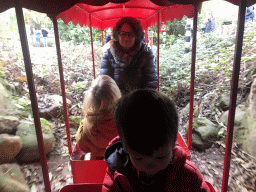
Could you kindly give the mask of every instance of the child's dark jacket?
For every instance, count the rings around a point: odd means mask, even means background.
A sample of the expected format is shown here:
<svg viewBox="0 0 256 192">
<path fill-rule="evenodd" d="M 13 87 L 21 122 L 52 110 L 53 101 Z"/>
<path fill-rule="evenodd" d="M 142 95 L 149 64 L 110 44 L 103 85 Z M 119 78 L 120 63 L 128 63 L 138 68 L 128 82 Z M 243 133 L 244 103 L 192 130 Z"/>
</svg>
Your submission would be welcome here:
<svg viewBox="0 0 256 192">
<path fill-rule="evenodd" d="M 106 192 L 111 191 L 135 191 L 133 192 L 142 191 L 155 191 L 159 192 L 164 191 L 174 191 L 181 192 L 185 191 L 200 192 L 209 192 L 211 191 L 203 178 L 202 174 L 200 172 L 192 162 L 186 159 L 186 153 L 177 142 L 176 145 L 173 149 L 173 158 L 167 168 L 159 172 L 154 176 L 154 180 L 151 184 L 147 185 L 142 183 L 138 178 L 138 172 L 132 165 L 128 155 L 124 151 L 119 136 L 116 136 L 109 144 L 104 156 L 106 162 L 108 166 L 107 171 L 103 183 L 102 191 Z"/>
</svg>

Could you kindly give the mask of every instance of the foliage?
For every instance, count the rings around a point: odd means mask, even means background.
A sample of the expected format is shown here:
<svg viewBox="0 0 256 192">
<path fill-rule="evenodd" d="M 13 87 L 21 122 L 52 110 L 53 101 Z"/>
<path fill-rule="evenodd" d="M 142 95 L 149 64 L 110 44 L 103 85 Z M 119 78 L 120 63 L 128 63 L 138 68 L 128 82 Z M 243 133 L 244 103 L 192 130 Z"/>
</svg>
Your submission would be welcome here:
<svg viewBox="0 0 256 192">
<path fill-rule="evenodd" d="M 50 29 L 54 28 L 53 27 L 53 24 L 50 18 L 45 14 L 34 11 L 33 10 L 23 9 L 24 15 L 25 23 L 33 27 L 40 29 L 44 27 Z"/>
<path fill-rule="evenodd" d="M 15 16 L 14 12 L 8 11 L 4 14 L 0 14 L 0 37 L 5 37 L 9 36 L 18 35 L 18 31 L 16 15 Z"/>
<path fill-rule="evenodd" d="M 40 118 L 41 126 L 43 133 L 52 133 L 53 129 L 51 123 L 47 120 L 43 118 Z"/>
<path fill-rule="evenodd" d="M 81 125 L 80 124 L 82 121 L 81 117 L 77 116 L 69 116 L 69 120 L 77 124 L 77 125 Z"/>
<path fill-rule="evenodd" d="M 176 88 L 180 84 L 187 84 L 189 81 L 189 73 L 190 69 L 189 66 L 190 62 L 190 58 L 188 54 L 186 56 L 184 53 L 184 40 L 180 39 L 178 39 L 176 44 L 172 45 L 169 46 L 171 47 L 163 48 L 160 51 L 160 83 L 163 90 L 172 90 Z"/>
<path fill-rule="evenodd" d="M 0 78 L 4 78 L 5 77 L 5 73 L 2 71 L 0 71 Z"/>
<path fill-rule="evenodd" d="M 0 60 L 0 78 L 4 78 L 5 76 L 5 70 L 6 70 L 4 66 L 5 64 L 6 63 Z"/>
<path fill-rule="evenodd" d="M 0 36 L 5 37 L 11 37 L 18 36 L 18 31 L 16 14 L 14 9 L 10 9 L 8 10 L 2 14 L 0 14 Z M 30 26 L 30 28 L 35 27 L 39 29 L 40 29 L 43 27 L 45 27 L 49 29 L 54 28 L 52 27 L 53 25 L 51 19 L 45 14 L 43 14 L 38 12 L 23 8 L 23 12 L 25 24 Z"/>
<path fill-rule="evenodd" d="M 67 25 L 62 21 L 64 20 L 59 19 L 58 22 L 58 24 L 60 39 L 64 41 L 70 41 L 75 44 L 91 44 L 90 29 L 88 26 L 83 26 L 82 28 L 79 24 L 76 26 L 71 22 L 70 21 Z M 102 40 L 101 31 L 102 30 L 92 29 L 93 40 L 95 44 L 96 43 L 100 44 Z"/>
<path fill-rule="evenodd" d="M 169 46 L 175 44 L 179 38 L 183 38 L 185 34 L 186 28 L 185 30 L 187 16 L 184 16 L 180 21 L 176 19 L 173 20 L 173 22 L 169 21 L 166 22 L 166 38 L 163 34 L 163 32 L 160 32 L 159 35 L 159 40 L 160 44 L 164 44 L 165 43 L 166 46 Z M 153 31 L 153 42 L 156 42 L 157 44 L 157 26 L 151 26 L 153 27 L 149 27 L 148 31 Z M 165 42 L 164 42 L 164 38 L 166 39 Z M 161 28 L 161 25 L 160 26 Z"/>
<path fill-rule="evenodd" d="M 88 84 L 91 82 L 85 81 L 82 81 L 78 82 L 73 82 L 73 84 L 69 87 L 68 91 L 74 93 L 83 93 L 86 87 L 88 87 Z"/>
<path fill-rule="evenodd" d="M 20 111 L 20 116 L 22 119 L 26 119 L 30 117 L 32 113 L 31 102 L 27 100 L 24 96 L 20 96 L 16 95 L 13 98 L 13 99 L 15 103 L 16 108 Z"/>
<path fill-rule="evenodd" d="M 167 21 L 166 25 L 168 29 L 167 32 L 168 35 L 175 35 L 177 37 L 179 35 L 183 35 L 184 37 L 186 30 L 186 22 L 187 18 L 185 15 L 180 21 L 175 18 L 174 18 L 172 22 L 171 21 Z"/>
</svg>

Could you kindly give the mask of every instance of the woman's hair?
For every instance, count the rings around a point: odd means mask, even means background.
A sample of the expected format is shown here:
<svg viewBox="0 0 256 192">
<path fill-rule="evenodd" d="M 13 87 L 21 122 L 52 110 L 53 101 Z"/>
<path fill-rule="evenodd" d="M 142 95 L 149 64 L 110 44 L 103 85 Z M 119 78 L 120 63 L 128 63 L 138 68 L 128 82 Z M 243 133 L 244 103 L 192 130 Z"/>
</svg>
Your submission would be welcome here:
<svg viewBox="0 0 256 192">
<path fill-rule="evenodd" d="M 174 102 L 166 95 L 162 93 L 152 89 L 142 89 L 140 90 L 136 90 L 120 98 L 116 103 L 114 109 L 114 115 L 118 132 L 120 136 L 121 141 L 127 145 L 131 149 L 139 153 L 146 155 L 150 155 L 156 150 L 168 143 L 172 143 L 173 147 L 177 139 L 178 127 L 178 113 Z"/>
<path fill-rule="evenodd" d="M 95 79 L 92 83 L 90 88 L 85 92 L 83 112 L 84 112 L 85 116 L 96 116 L 100 115 L 105 111 L 109 111 L 113 103 L 121 97 L 121 93 L 115 81 L 110 77 L 106 75 L 101 75 Z"/>
<path fill-rule="evenodd" d="M 118 40 L 118 36 L 120 31 L 123 24 L 127 24 L 131 27 L 133 32 L 134 32 L 135 36 L 135 43 L 141 42 L 143 40 L 144 36 L 144 32 L 140 21 L 135 18 L 131 17 L 123 17 L 118 21 L 113 29 L 113 32 L 112 32 L 114 39 Z"/>
</svg>

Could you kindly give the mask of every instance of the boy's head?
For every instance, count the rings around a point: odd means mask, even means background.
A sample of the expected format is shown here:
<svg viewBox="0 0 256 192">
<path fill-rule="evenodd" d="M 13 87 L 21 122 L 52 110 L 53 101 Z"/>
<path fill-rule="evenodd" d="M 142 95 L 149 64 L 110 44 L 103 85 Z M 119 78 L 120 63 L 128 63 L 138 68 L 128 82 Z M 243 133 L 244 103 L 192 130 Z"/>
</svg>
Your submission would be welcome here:
<svg viewBox="0 0 256 192">
<path fill-rule="evenodd" d="M 115 111 L 115 117 L 117 129 L 125 150 L 129 155 L 134 166 L 149 175 L 153 175 L 159 171 L 166 168 L 166 167 L 170 161 L 171 155 L 171 149 L 175 144 L 177 138 L 178 126 L 178 114 L 174 103 L 164 94 L 155 90 L 145 89 L 140 90 L 136 90 L 124 96 L 116 102 Z"/>
</svg>

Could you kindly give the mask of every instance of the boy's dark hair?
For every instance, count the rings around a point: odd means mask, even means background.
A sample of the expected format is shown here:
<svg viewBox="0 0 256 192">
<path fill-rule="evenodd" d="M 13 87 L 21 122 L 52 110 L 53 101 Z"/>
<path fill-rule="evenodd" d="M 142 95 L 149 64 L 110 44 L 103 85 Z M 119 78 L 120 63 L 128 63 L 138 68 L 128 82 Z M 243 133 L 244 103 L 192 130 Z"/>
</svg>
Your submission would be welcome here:
<svg viewBox="0 0 256 192">
<path fill-rule="evenodd" d="M 133 150 L 139 153 L 146 155 L 151 155 L 153 152 L 169 142 L 174 145 L 177 139 L 178 127 L 178 114 L 174 103 L 169 97 L 162 93 L 155 90 L 147 89 L 139 89 L 141 90 L 136 90 L 126 95 L 119 99 L 115 105 L 114 110 L 114 115 L 116 122 L 117 129 L 120 136 L 121 141 L 128 147 Z"/>
<path fill-rule="evenodd" d="M 142 41 L 144 37 L 144 32 L 140 21 L 135 18 L 131 17 L 124 17 L 120 19 L 115 25 L 112 32 L 113 32 L 113 35 L 114 39 L 118 40 L 118 36 L 120 31 L 123 24 L 128 24 L 131 28 L 133 32 L 135 35 L 135 43 L 138 43 Z"/>
</svg>

